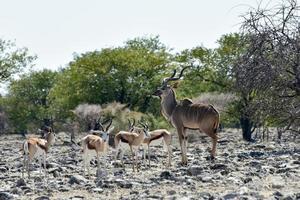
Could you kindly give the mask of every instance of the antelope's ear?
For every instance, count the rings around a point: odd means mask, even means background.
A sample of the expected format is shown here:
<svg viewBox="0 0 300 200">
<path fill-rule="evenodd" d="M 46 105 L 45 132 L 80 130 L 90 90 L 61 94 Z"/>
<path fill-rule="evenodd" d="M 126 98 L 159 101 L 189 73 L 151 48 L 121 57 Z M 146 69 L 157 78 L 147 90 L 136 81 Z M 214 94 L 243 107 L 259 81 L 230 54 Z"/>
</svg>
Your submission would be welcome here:
<svg viewBox="0 0 300 200">
<path fill-rule="evenodd" d="M 112 127 L 107 131 L 109 135 L 114 129 L 114 126 Z"/>
</svg>

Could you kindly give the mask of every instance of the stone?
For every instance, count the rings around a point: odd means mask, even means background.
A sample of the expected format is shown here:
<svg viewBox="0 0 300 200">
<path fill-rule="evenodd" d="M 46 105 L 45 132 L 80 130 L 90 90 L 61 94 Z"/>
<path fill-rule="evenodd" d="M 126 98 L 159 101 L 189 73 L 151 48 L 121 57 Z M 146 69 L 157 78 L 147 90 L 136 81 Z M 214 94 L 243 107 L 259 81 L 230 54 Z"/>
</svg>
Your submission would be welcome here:
<svg viewBox="0 0 300 200">
<path fill-rule="evenodd" d="M 162 173 L 161 171 L 160 178 L 164 179 L 173 180 L 174 180 L 174 175 L 169 171 L 163 171 Z"/>
<path fill-rule="evenodd" d="M 212 170 L 223 170 L 227 169 L 227 166 L 224 164 L 215 164 L 210 167 Z"/>
<path fill-rule="evenodd" d="M 96 193 L 103 193 L 103 189 L 99 188 L 93 188 L 92 191 Z"/>
<path fill-rule="evenodd" d="M 117 179 L 114 181 L 119 187 L 124 188 L 132 188 L 133 184 L 129 181 L 121 179 Z"/>
<path fill-rule="evenodd" d="M 47 196 L 42 196 L 35 198 L 35 200 L 49 200 L 51 199 Z"/>
<path fill-rule="evenodd" d="M 86 180 L 83 176 L 79 175 L 73 175 L 69 178 L 69 182 L 72 186 L 72 184 L 85 184 L 87 182 L 87 178 Z"/>
<path fill-rule="evenodd" d="M 14 199 L 14 196 L 11 194 L 7 192 L 0 192 L 0 200 L 9 200 Z"/>
<path fill-rule="evenodd" d="M 203 168 L 199 166 L 195 165 L 191 165 L 193 166 L 188 167 L 187 171 L 188 175 L 195 176 L 196 176 L 202 173 L 203 172 Z"/>
<path fill-rule="evenodd" d="M 18 179 L 16 183 L 16 187 L 26 186 L 26 183 L 24 179 L 22 178 L 20 179 Z"/>
<path fill-rule="evenodd" d="M 99 169 L 96 171 L 96 175 L 97 179 L 101 178 L 100 179 L 104 178 L 108 176 L 108 171 L 105 169 Z"/>
<path fill-rule="evenodd" d="M 174 190 L 171 190 L 167 191 L 167 194 L 170 195 L 175 195 L 176 193 L 176 191 Z"/>
</svg>

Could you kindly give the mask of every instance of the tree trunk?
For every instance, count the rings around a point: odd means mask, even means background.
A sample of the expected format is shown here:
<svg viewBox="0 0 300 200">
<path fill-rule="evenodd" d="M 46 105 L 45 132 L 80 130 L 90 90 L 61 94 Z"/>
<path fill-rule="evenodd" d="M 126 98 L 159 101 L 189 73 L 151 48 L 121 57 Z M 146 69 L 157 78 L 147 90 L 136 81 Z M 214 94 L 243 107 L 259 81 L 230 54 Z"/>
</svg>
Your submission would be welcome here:
<svg viewBox="0 0 300 200">
<path fill-rule="evenodd" d="M 243 139 L 250 142 L 251 140 L 252 142 L 251 134 L 252 136 L 252 125 L 251 121 L 249 117 L 242 116 L 240 119 L 241 128 L 242 128 Z"/>
</svg>

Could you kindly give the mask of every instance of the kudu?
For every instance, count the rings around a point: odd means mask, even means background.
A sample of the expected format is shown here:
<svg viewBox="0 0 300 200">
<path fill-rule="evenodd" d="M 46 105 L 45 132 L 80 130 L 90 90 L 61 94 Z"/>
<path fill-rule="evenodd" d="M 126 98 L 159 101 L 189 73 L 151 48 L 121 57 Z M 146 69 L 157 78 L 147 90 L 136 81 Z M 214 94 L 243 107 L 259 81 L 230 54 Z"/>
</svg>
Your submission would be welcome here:
<svg viewBox="0 0 300 200">
<path fill-rule="evenodd" d="M 172 76 L 164 79 L 160 88 L 159 88 L 152 94 L 160 97 L 161 101 L 161 112 L 164 117 L 177 129 L 182 156 L 182 164 L 187 165 L 187 138 L 186 129 L 198 130 L 203 132 L 212 138 L 212 142 L 211 159 L 215 158 L 216 150 L 216 146 L 218 137 L 217 135 L 217 131 L 219 124 L 219 114 L 217 110 L 211 105 L 204 104 L 200 103 L 194 103 L 188 99 L 184 99 L 178 102 L 174 91 L 172 87 L 167 83 L 170 81 L 174 81 L 178 80 L 182 77 L 184 70 L 188 67 L 186 67 L 181 70 L 179 77 L 175 77 L 176 71 L 175 69 Z"/>
</svg>

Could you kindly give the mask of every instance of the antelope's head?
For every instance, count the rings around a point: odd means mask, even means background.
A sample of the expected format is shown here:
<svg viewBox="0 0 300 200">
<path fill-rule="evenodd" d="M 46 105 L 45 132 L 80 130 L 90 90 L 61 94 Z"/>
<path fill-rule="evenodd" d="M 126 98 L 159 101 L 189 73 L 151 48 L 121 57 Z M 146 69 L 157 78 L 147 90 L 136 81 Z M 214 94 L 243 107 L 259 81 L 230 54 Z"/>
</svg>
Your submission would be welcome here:
<svg viewBox="0 0 300 200">
<path fill-rule="evenodd" d="M 143 124 L 145 123 L 139 122 L 140 126 L 141 124 L 143 128 L 144 137 L 147 138 L 151 137 L 150 136 L 149 131 L 149 127 L 147 123 Z"/>
<path fill-rule="evenodd" d="M 53 128 L 49 128 L 49 129 L 45 137 L 47 141 L 48 144 L 49 142 L 49 145 L 53 145 L 55 141 L 55 138 L 56 136 L 52 129 Z"/>
<path fill-rule="evenodd" d="M 112 123 L 112 118 L 111 118 L 106 121 L 102 123 L 101 124 L 100 120 L 98 120 L 98 124 L 97 124 L 99 127 L 99 134 L 105 143 L 106 142 L 107 142 L 109 138 L 109 134 L 113 131 L 114 127 L 111 127 L 110 129 L 110 127 Z M 108 121 L 108 124 L 105 128 L 103 124 L 107 123 Z"/>
<path fill-rule="evenodd" d="M 164 97 L 169 95 L 172 91 L 172 87 L 168 84 L 170 81 L 174 81 L 178 80 L 182 77 L 184 70 L 188 67 L 184 67 L 181 71 L 179 76 L 177 77 L 175 77 L 176 73 L 176 71 L 175 69 L 173 73 L 170 77 L 164 78 L 162 83 L 160 87 L 158 88 L 157 89 L 152 95 L 160 97 Z"/>
<path fill-rule="evenodd" d="M 132 123 L 128 118 L 129 125 L 128 123 L 128 131 L 131 132 L 134 130 L 135 126 L 135 120 L 134 118 Z"/>
</svg>

